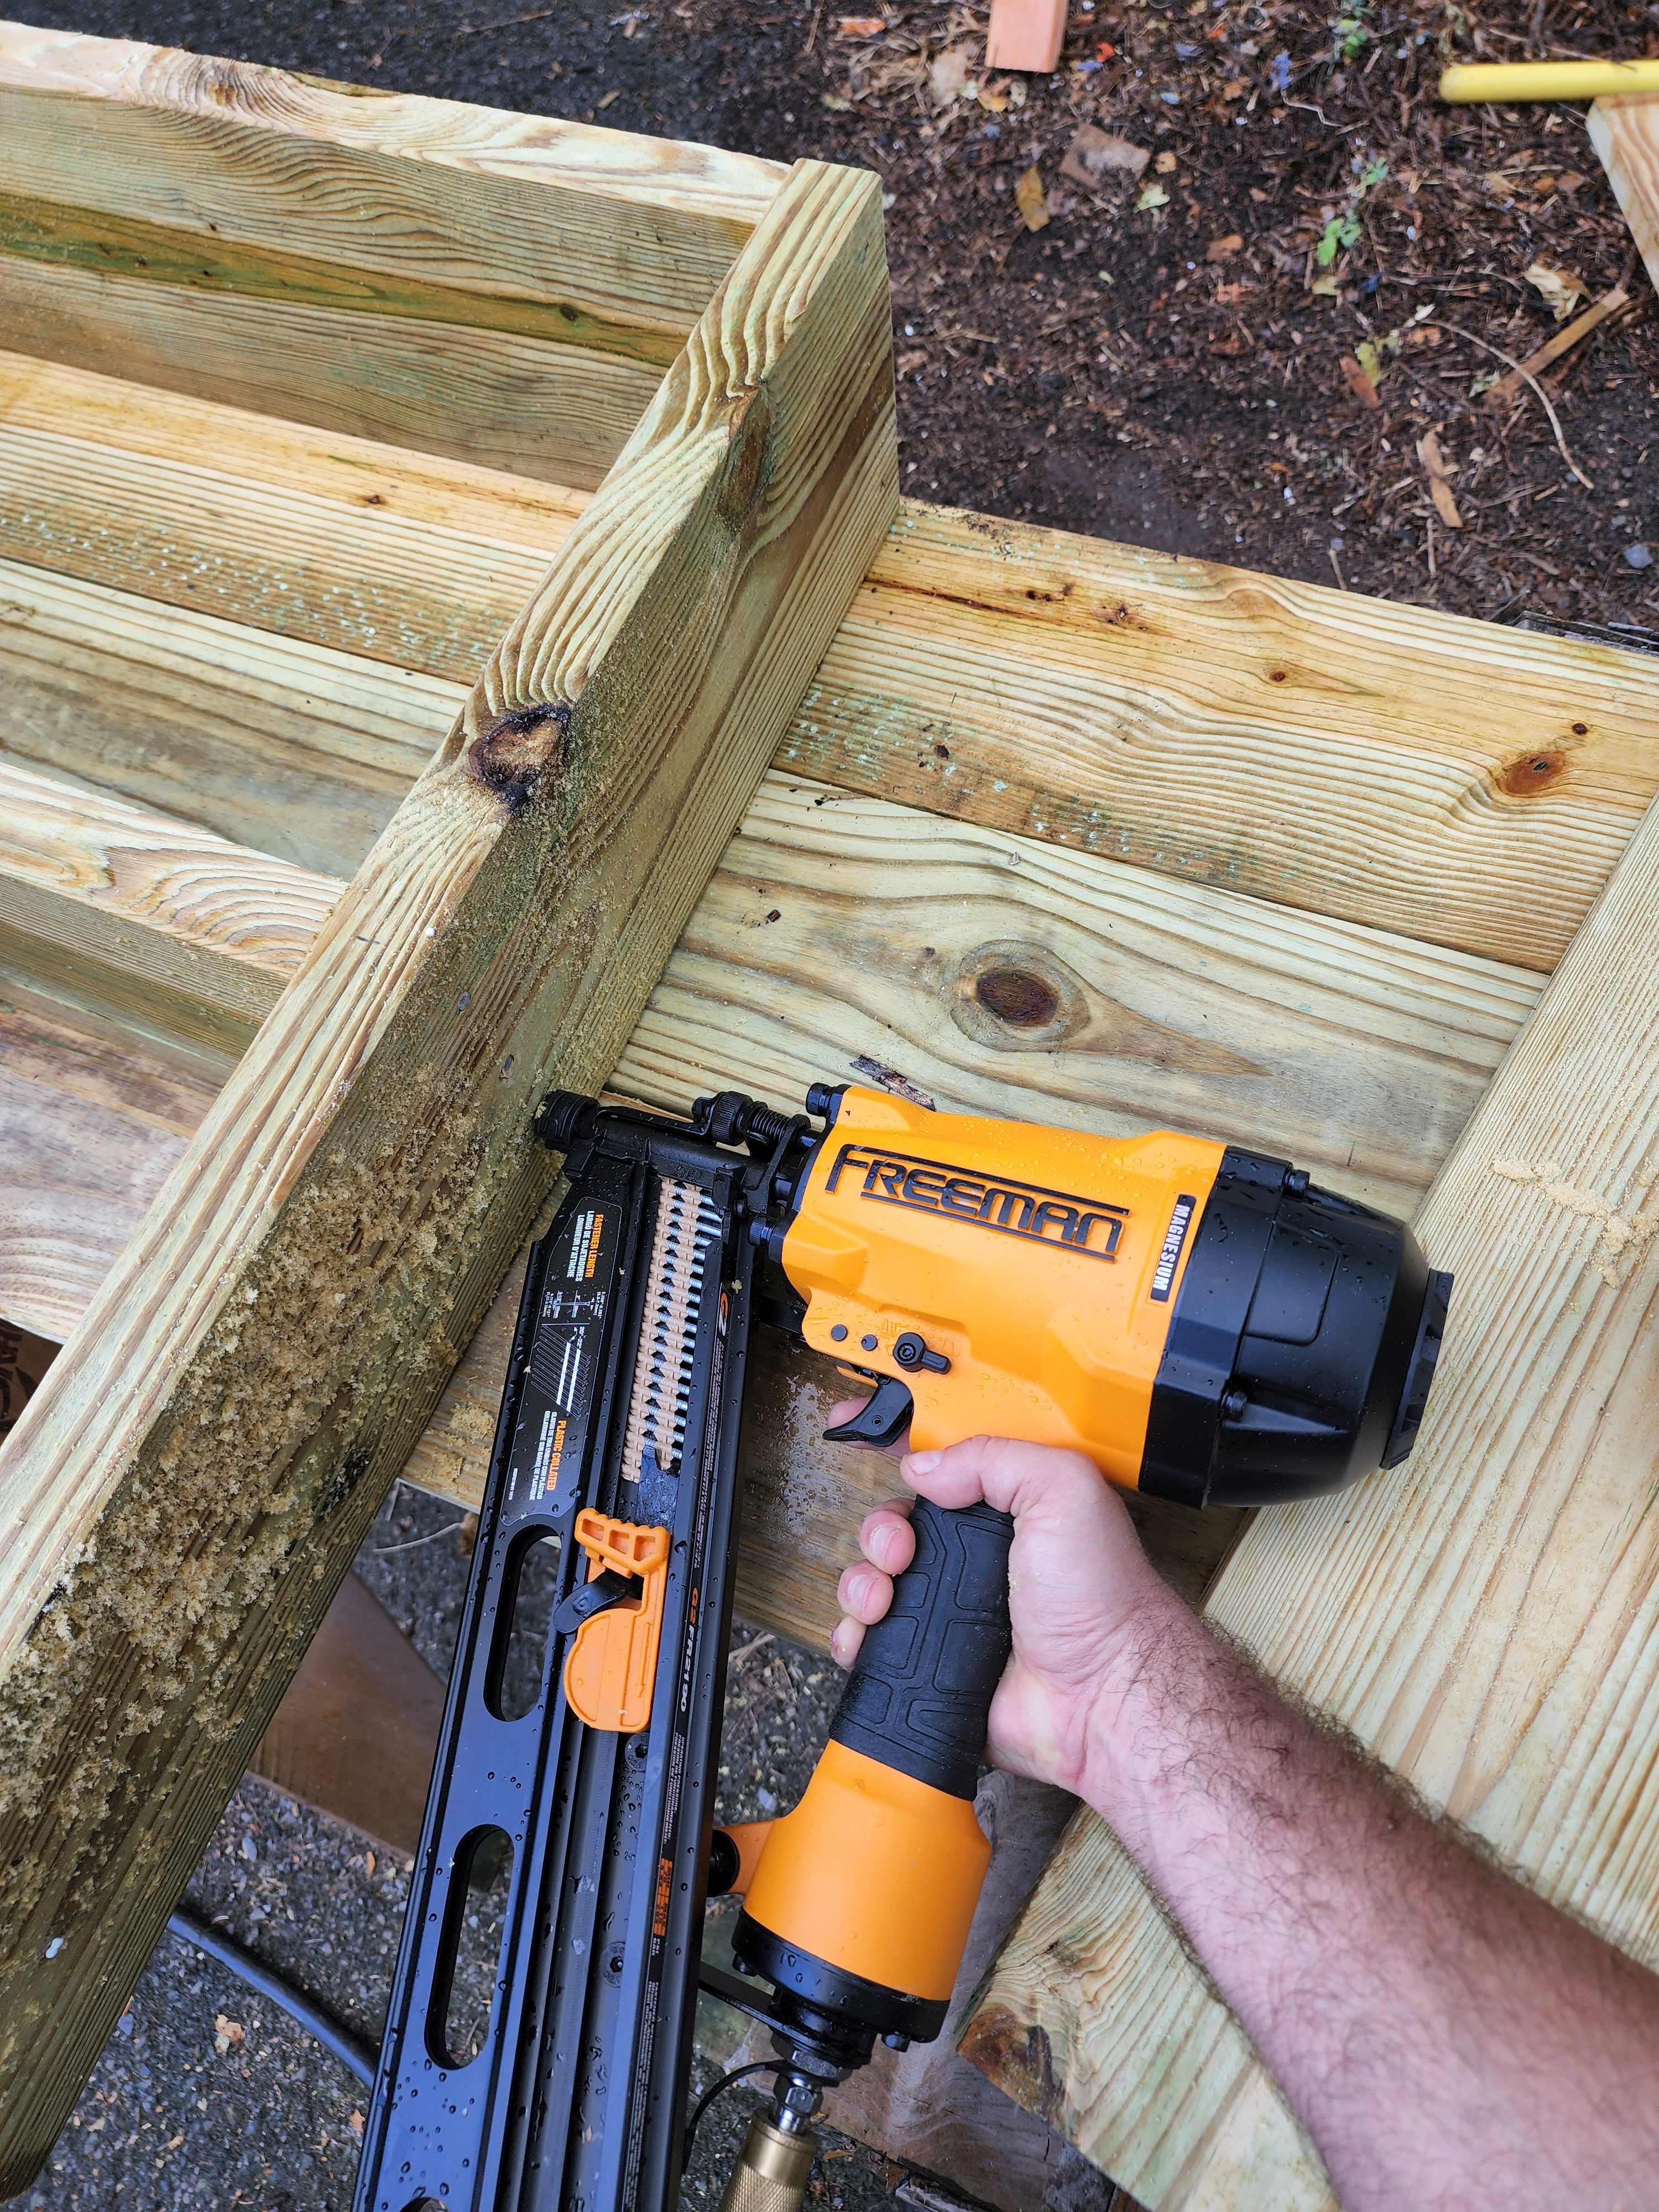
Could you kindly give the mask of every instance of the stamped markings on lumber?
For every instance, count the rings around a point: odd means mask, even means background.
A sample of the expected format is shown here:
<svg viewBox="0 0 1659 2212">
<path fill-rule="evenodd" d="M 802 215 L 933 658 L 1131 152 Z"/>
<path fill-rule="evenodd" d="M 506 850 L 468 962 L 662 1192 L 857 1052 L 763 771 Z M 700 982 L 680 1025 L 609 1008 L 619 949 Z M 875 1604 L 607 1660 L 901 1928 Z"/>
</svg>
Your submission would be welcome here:
<svg viewBox="0 0 1659 2212">
<path fill-rule="evenodd" d="M 528 1108 L 550 1080 L 592 1085 L 606 1073 L 889 520 L 897 495 L 886 281 L 876 179 L 803 163 L 772 202 L 540 590 L 490 659 L 455 729 L 356 874 L 8 1443 L 0 1618 L 9 1945 L 0 1966 L 0 2182 L 15 2187 L 33 2174 L 349 1559 L 541 1200 L 552 1166 L 526 1138 Z M 540 749 L 505 793 L 477 771 L 478 747 L 526 710 L 546 710 Z"/>
</svg>

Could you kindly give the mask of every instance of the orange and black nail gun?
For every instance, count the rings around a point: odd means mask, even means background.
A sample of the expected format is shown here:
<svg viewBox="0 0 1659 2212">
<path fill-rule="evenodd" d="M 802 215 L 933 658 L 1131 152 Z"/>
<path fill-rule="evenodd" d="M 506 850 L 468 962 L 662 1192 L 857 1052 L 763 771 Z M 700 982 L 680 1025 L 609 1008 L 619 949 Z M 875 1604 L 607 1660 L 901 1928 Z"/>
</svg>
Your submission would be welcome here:
<svg viewBox="0 0 1659 2212">
<path fill-rule="evenodd" d="M 564 1158 L 569 1191 L 528 1270 L 359 2179 L 356 2212 L 665 2212 L 683 2163 L 694 2005 L 701 1984 L 767 2027 L 775 2055 L 774 2104 L 754 2120 L 726 2203 L 789 2212 L 808 2180 L 823 2092 L 869 2058 L 878 2036 L 896 2045 L 939 2035 L 990 1852 L 972 1813 L 990 1699 L 1010 1651 L 1006 1565 L 1012 1523 L 994 1509 L 915 1507 L 916 1553 L 884 1620 L 867 1634 L 823 1757 L 797 1809 L 766 1828 L 713 1826 L 738 1484 L 738 1427 L 750 1326 L 775 1321 L 875 1388 L 836 1437 L 935 1447 L 986 1432 L 1075 1448 L 1115 1483 L 1194 1505 L 1304 1498 L 1404 1458 L 1421 1422 L 1451 1291 L 1402 1224 L 1319 1188 L 1280 1158 L 1167 1132 L 1122 1139 L 932 1112 L 877 1091 L 815 1087 L 793 1117 L 732 1092 L 699 1103 L 690 1125 L 558 1092 L 543 1103 L 537 1131 Z M 733 1975 L 699 1960 L 704 1897 L 741 1888 Z M 537 1574 L 552 1561 L 552 1589 L 526 1680 L 520 1663 Z M 471 1997 L 460 1961 L 482 1919 L 489 1947 Z"/>
</svg>

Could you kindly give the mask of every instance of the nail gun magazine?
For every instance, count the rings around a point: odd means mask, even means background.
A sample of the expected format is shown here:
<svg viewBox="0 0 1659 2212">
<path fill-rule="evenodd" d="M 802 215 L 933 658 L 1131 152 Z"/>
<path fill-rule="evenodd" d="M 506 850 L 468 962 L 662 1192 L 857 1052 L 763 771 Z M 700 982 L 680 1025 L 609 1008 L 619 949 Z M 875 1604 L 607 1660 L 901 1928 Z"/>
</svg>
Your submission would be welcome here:
<svg viewBox="0 0 1659 2212">
<path fill-rule="evenodd" d="M 714 1824 L 738 1490 L 738 1430 L 751 1329 L 780 1326 L 872 1388 L 869 1403 L 832 1436 L 885 1448 L 908 1431 L 917 1449 L 990 1433 L 1080 1449 L 1110 1481 L 1198 1507 L 1313 1497 L 1407 1456 L 1422 1419 L 1452 1289 L 1402 1224 L 1319 1188 L 1283 1158 L 1166 1131 L 1123 1139 L 934 1112 L 878 1091 L 814 1086 L 795 1115 L 732 1092 L 699 1102 L 689 1123 L 555 1091 L 539 1110 L 536 1133 L 566 1161 L 567 1194 L 529 1261 L 358 2180 L 356 2212 L 662 2212 L 678 2198 L 697 1992 L 707 1989 L 763 2026 L 775 2055 L 772 2103 L 754 2118 L 725 2203 L 788 2212 L 807 2185 L 822 2097 L 874 2051 L 939 2036 L 990 1853 L 972 1811 L 991 1697 L 1008 1656 L 1007 1517 L 982 1504 L 954 1512 L 917 1502 L 915 1560 L 859 1653 L 826 1747 L 799 1807 L 774 1823 L 725 1830 Z M 481 2001 L 458 2002 L 456 1962 L 484 1874 L 506 1883 L 500 1948 Z M 705 1899 L 740 1890 L 731 1974 L 699 1957 Z M 527 1674 L 522 1662 L 526 1594 L 538 1577 L 552 1588 Z"/>
</svg>

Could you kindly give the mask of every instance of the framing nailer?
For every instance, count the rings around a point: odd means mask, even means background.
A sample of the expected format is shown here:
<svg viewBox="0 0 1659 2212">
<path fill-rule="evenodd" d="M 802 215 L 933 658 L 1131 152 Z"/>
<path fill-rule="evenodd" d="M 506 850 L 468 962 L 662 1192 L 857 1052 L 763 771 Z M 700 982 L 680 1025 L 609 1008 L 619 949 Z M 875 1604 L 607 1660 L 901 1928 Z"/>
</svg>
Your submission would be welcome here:
<svg viewBox="0 0 1659 2212">
<path fill-rule="evenodd" d="M 544 1102 L 537 1132 L 565 1160 L 569 1190 L 526 1278 L 358 2185 L 357 2212 L 661 2212 L 676 2196 L 696 1992 L 700 1983 L 769 2028 L 777 2056 L 774 2107 L 755 2121 L 726 2202 L 784 2211 L 805 2186 L 823 2091 L 868 2060 L 878 2036 L 896 2045 L 939 2034 L 990 1851 L 972 1813 L 989 1701 L 1009 1650 L 1006 1516 L 915 1506 L 916 1554 L 885 1620 L 867 1634 L 825 1751 L 799 1808 L 769 1827 L 713 1828 L 738 1480 L 738 1431 L 751 1324 L 777 1322 L 876 1386 L 867 1406 L 834 1436 L 927 1448 L 988 1432 L 1078 1448 L 1114 1482 L 1194 1505 L 1294 1499 L 1330 1490 L 1412 1449 L 1437 1353 L 1450 1290 L 1401 1224 L 1316 1188 L 1281 1159 L 1167 1132 L 1121 1140 L 927 1111 L 878 1091 L 815 1087 L 795 1117 L 732 1093 L 698 1103 L 690 1126 L 558 1092 Z M 488 2028 L 476 2055 L 450 2047 L 450 1985 L 477 1868 L 510 1853 L 511 1872 Z M 533 1702 L 504 1698 L 505 1659 L 530 1553 L 550 1538 L 559 1546 L 556 1601 Z M 699 1963 L 705 1895 L 739 1888 L 736 1977 Z"/>
</svg>

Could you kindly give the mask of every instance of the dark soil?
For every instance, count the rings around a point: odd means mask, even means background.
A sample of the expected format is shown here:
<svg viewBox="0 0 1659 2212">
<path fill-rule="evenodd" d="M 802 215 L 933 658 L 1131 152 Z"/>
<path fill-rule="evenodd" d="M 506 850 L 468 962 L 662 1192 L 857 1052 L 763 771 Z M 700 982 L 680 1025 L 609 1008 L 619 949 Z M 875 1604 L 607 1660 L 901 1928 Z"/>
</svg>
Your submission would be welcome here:
<svg viewBox="0 0 1659 2212">
<path fill-rule="evenodd" d="M 58 0 L 50 19 L 388 86 L 708 141 L 785 160 L 808 154 L 874 167 L 887 185 L 906 487 L 926 497 L 1484 616 L 1522 593 L 1538 612 L 1652 624 L 1659 610 L 1659 570 L 1639 563 L 1659 535 L 1651 449 L 1659 440 L 1653 295 L 1575 106 L 1444 109 L 1433 92 L 1446 58 L 1659 52 L 1659 7 L 1599 0 L 1361 0 L 1318 11 L 1276 0 L 1075 0 L 1063 66 L 1049 78 L 983 76 L 984 6 L 832 0 L 271 0 L 251 9 L 238 0 Z M 1593 333 L 1540 380 L 1585 485 L 1568 468 L 1536 392 L 1495 412 L 1472 391 L 1476 380 L 1532 352 L 1558 325 L 1524 271 L 1540 262 L 1598 296 L 1628 274 L 1634 310 Z M 1085 186 L 1060 167 L 1084 124 L 1118 134 L 1154 156 L 1142 174 Z M 1435 517 L 1419 439 L 1437 434 L 1462 528 Z M 1371 344 L 1382 372 L 1375 410 L 1355 397 L 1340 364 Z M 1033 166 L 1047 194 L 1047 224 L 1032 232 L 1016 213 L 1015 184 Z M 1331 223 L 1352 240 L 1322 271 L 1315 250 Z M 884 24 L 875 36 L 843 34 L 860 18 Z"/>
</svg>

